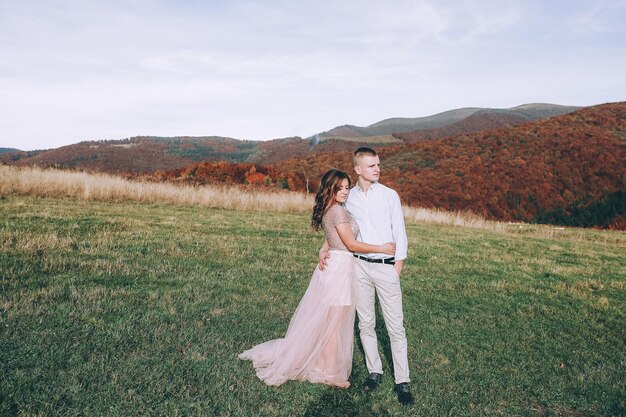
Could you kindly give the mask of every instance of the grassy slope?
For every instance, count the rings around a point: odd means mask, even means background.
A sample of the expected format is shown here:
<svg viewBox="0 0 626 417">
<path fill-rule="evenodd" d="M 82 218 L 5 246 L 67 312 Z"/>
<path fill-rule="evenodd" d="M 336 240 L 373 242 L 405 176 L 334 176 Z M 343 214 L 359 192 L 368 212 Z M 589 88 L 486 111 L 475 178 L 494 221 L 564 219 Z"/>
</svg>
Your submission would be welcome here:
<svg viewBox="0 0 626 417">
<path fill-rule="evenodd" d="M 365 375 L 362 351 L 356 345 L 351 389 L 344 390 L 293 381 L 275 389 L 258 382 L 249 362 L 240 362 L 235 355 L 254 344 L 283 335 L 314 268 L 321 235 L 308 231 L 306 215 L 264 214 L 167 205 L 114 204 L 9 196 L 0 201 L 0 415 L 363 415 L 404 415 L 391 392 L 393 382 L 388 372 L 380 390 L 368 396 L 358 388 Z M 626 414 L 625 365 L 626 244 L 624 234 L 568 228 L 554 236 L 554 228 L 525 228 L 509 234 L 443 226 L 409 225 L 411 256 L 402 279 L 413 386 L 417 401 L 411 412 L 417 415 L 561 415 L 586 416 Z M 379 328 L 385 370 L 389 370 L 391 361 L 386 332 Z"/>
</svg>

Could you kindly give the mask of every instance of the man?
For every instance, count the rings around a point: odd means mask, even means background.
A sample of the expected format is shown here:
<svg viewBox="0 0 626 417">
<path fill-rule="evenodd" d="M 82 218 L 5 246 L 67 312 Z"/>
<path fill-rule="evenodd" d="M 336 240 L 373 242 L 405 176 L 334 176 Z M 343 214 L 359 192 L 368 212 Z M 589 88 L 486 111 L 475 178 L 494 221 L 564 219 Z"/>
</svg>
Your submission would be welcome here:
<svg viewBox="0 0 626 417">
<path fill-rule="evenodd" d="M 380 385 L 383 373 L 375 329 L 375 296 L 378 295 L 391 345 L 394 370 L 395 389 L 400 403 L 407 405 L 414 403 L 410 388 L 406 333 L 403 324 L 402 297 L 399 279 L 407 253 L 407 239 L 400 199 L 397 192 L 379 183 L 380 171 L 380 159 L 372 148 L 362 147 L 355 151 L 353 159 L 354 168 L 358 178 L 356 186 L 352 188 L 345 206 L 349 213 L 358 223 L 360 230 L 358 239 L 366 243 L 381 244 L 391 241 L 396 242 L 396 254 L 391 258 L 384 254 L 364 254 L 356 253 L 358 291 L 356 304 L 359 321 L 360 337 L 364 351 L 369 375 L 363 384 L 364 390 L 370 392 Z M 329 256 L 326 241 L 320 251 L 320 268 L 324 269 Z"/>
</svg>

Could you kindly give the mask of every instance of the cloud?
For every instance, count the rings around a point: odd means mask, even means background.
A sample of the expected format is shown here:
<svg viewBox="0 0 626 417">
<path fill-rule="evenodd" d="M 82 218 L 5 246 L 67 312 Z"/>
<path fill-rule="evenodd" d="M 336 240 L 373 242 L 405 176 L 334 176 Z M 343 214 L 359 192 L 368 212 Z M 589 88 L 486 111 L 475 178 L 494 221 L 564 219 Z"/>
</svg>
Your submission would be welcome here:
<svg viewBox="0 0 626 417">
<path fill-rule="evenodd" d="M 624 17 L 626 14 L 626 0 L 603 0 L 585 4 L 586 8 L 572 16 L 570 23 L 574 32 L 585 34 L 592 34 L 596 33 L 601 34 L 625 34 L 626 30 L 624 26 Z"/>
<path fill-rule="evenodd" d="M 623 40 L 624 1 L 523 2 L 399 0 L 387 2 L 364 0 L 297 2 L 284 0 L 182 1 L 151 0 L 71 2 L 67 0 L 4 0 L 0 5 L 0 145 L 44 148 L 79 140 L 126 137 L 139 134 L 172 135 L 219 135 L 256 139 L 312 134 L 345 123 L 366 125 L 388 117 L 400 116 L 415 117 L 463 106 L 517 104 L 527 101 L 546 101 L 569 104 L 591 104 L 623 98 L 625 86 L 619 69 L 626 65 Z"/>
</svg>

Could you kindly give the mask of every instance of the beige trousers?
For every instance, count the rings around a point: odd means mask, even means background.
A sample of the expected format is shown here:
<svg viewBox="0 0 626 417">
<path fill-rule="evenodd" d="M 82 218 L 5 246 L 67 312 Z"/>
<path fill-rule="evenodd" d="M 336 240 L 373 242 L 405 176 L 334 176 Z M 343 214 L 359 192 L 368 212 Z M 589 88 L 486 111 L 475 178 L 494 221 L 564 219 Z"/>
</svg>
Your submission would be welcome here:
<svg viewBox="0 0 626 417">
<path fill-rule="evenodd" d="M 394 370 L 394 379 L 396 384 L 410 381 L 409 374 L 406 333 L 403 324 L 402 298 L 399 277 L 393 265 L 377 264 L 356 259 L 356 271 L 358 288 L 356 305 L 359 322 L 360 338 L 364 350 L 367 368 L 369 373 L 383 373 L 375 329 L 376 318 L 375 313 L 375 297 L 377 293 L 390 340 Z"/>
</svg>

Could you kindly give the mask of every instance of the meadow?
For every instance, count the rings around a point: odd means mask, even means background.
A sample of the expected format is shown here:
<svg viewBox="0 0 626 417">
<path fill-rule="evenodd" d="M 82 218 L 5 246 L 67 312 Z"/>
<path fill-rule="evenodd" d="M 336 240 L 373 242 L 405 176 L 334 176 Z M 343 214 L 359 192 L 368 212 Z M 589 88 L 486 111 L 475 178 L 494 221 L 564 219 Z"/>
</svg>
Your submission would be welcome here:
<svg viewBox="0 0 626 417">
<path fill-rule="evenodd" d="M 361 349 L 356 345 L 351 388 L 346 390 L 292 381 L 278 388 L 265 386 L 255 376 L 250 363 L 237 360 L 236 354 L 261 341 L 282 336 L 316 264 L 316 253 L 323 237 L 308 230 L 308 215 L 257 211 L 240 211 L 170 204 L 80 201 L 73 199 L 6 195 L 0 201 L 0 368 L 0 415 L 37 416 L 217 415 L 222 416 L 275 415 L 332 416 L 355 415 L 453 415 L 580 416 L 623 415 L 625 411 L 625 239 L 622 233 L 567 228 L 551 235 L 541 226 L 503 232 L 441 225 L 408 224 L 411 253 L 402 280 L 415 405 L 407 411 L 397 404 L 389 371 L 380 390 L 366 396 L 359 387 L 366 374 Z M 381 322 L 378 329 L 386 371 L 391 367 L 388 338 Z"/>
<path fill-rule="evenodd" d="M 236 210 L 177 202 L 137 201 L 127 197 L 90 199 L 73 196 L 10 191 L 6 183 L 0 198 L 0 415 L 5 416 L 463 416 L 617 416 L 626 414 L 626 234 L 619 232 L 527 225 L 482 224 L 469 227 L 408 221 L 410 251 L 402 281 L 412 383 L 416 404 L 407 410 L 401 407 L 394 396 L 389 343 L 381 318 L 377 328 L 386 374 L 380 389 L 368 395 L 359 388 L 366 375 L 362 351 L 356 342 L 350 389 L 291 381 L 278 388 L 266 386 L 256 378 L 251 364 L 237 359 L 237 354 L 259 342 L 282 336 L 316 265 L 322 234 L 310 232 L 308 214 L 304 210 L 279 212 L 261 208 Z"/>
</svg>

